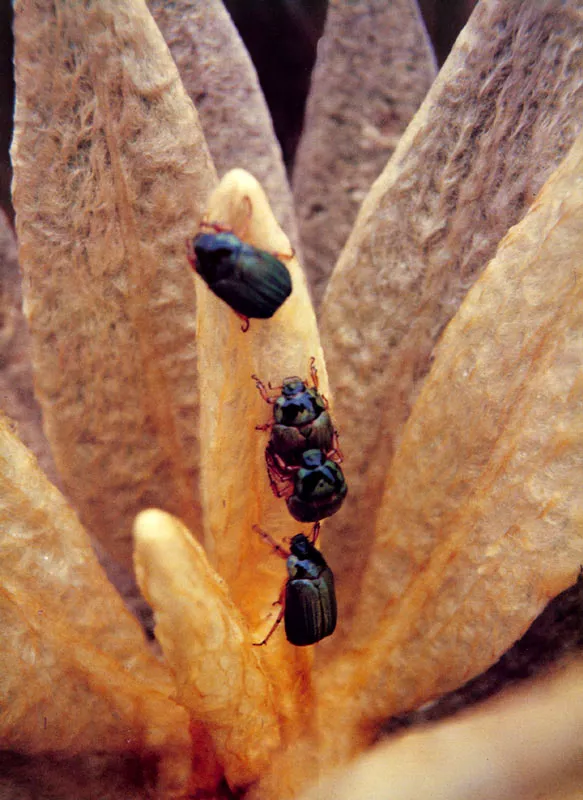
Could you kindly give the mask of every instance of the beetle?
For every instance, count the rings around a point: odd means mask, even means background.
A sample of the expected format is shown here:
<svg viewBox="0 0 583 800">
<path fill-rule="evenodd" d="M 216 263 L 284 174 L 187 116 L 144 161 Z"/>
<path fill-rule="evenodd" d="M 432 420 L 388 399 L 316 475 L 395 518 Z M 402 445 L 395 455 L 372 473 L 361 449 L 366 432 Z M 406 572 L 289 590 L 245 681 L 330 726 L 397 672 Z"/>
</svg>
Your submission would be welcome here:
<svg viewBox="0 0 583 800">
<path fill-rule="evenodd" d="M 268 446 L 273 454 L 277 454 L 287 466 L 299 465 L 303 451 L 310 449 L 318 449 L 328 453 L 339 453 L 337 442 L 337 434 L 333 425 L 326 398 L 319 393 L 317 373 L 314 356 L 310 361 L 310 372 L 313 386 L 308 386 L 307 382 L 296 376 L 285 378 L 280 387 L 272 387 L 269 383 L 269 389 L 277 391 L 277 395 L 270 395 L 264 384 L 256 375 L 252 376 L 263 399 L 273 406 L 273 421 L 256 427 L 260 430 L 272 429 Z"/>
<path fill-rule="evenodd" d="M 335 514 L 341 506 L 347 494 L 347 484 L 339 464 L 322 451 L 317 449 L 310 449 L 302 453 L 299 466 L 288 466 L 268 446 L 265 453 L 269 479 L 275 495 L 286 499 L 287 508 L 295 519 L 302 522 L 315 522 Z"/>
<path fill-rule="evenodd" d="M 202 227 L 211 229 L 199 232 L 192 241 L 187 241 L 187 256 L 192 267 L 203 279 L 214 293 L 231 307 L 244 322 L 242 330 L 247 331 L 250 318 L 266 319 L 272 317 L 291 293 L 292 287 L 290 272 L 277 255 L 257 248 L 243 241 L 231 231 L 215 223 L 202 222 Z"/>
<path fill-rule="evenodd" d="M 314 527 L 311 539 L 300 533 L 291 538 L 289 552 L 255 525 L 255 529 L 286 562 L 288 578 L 275 604 L 282 605 L 278 617 L 266 637 L 255 646 L 265 645 L 277 628 L 283 618 L 287 641 L 296 646 L 305 646 L 314 644 L 333 633 L 337 622 L 337 608 L 333 573 L 320 552 L 315 546 L 320 527 L 318 522 Z"/>
</svg>

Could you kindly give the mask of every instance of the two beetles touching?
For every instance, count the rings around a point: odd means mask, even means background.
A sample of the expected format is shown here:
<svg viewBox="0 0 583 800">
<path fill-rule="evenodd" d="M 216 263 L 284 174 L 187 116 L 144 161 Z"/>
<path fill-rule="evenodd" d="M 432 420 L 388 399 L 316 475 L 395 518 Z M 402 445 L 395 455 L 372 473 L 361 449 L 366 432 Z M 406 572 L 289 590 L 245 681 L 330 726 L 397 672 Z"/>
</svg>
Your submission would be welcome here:
<svg viewBox="0 0 583 800">
<path fill-rule="evenodd" d="M 341 506 L 347 493 L 347 486 L 340 465 L 342 458 L 326 398 L 319 393 L 315 358 L 310 361 L 311 385 L 298 377 L 285 378 L 279 387 L 265 386 L 257 376 L 252 376 L 263 399 L 273 407 L 273 421 L 257 426 L 257 430 L 272 430 L 265 452 L 268 477 L 272 490 L 277 497 L 283 498 L 292 517 L 298 521 L 314 523 L 311 535 L 298 534 L 291 537 L 289 552 L 256 526 L 257 533 L 287 562 L 288 578 L 277 602 L 281 607 L 279 615 L 260 645 L 266 644 L 283 619 L 287 640 L 295 646 L 311 645 L 332 634 L 336 628 L 337 613 L 333 574 L 315 544 L 319 534 L 321 520 L 334 514 Z M 228 304 L 243 321 L 242 331 L 249 328 L 249 318 L 268 319 L 275 313 L 291 293 L 292 286 L 289 271 L 280 259 L 287 257 L 257 249 L 218 224 L 203 222 L 202 229 L 188 245 L 188 258 L 191 265 L 217 296 Z"/>
</svg>

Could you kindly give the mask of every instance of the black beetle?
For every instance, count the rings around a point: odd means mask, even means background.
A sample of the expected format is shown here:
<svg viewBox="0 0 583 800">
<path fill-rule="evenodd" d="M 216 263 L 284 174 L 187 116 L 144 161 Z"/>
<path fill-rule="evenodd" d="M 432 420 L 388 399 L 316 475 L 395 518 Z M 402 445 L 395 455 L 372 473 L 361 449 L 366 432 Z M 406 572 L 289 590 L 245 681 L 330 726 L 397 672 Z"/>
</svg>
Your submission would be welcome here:
<svg viewBox="0 0 583 800">
<path fill-rule="evenodd" d="M 266 319 L 272 317 L 293 290 L 289 269 L 273 254 L 256 248 L 244 242 L 232 232 L 212 223 L 203 223 L 204 227 L 211 228 L 211 232 L 199 232 L 187 246 L 187 255 L 192 268 L 201 276 L 213 292 L 230 306 L 244 321 L 243 330 L 247 330 L 250 318 Z"/>
<path fill-rule="evenodd" d="M 311 357 L 310 370 L 313 386 L 308 386 L 306 382 L 296 376 L 285 378 L 280 387 L 268 386 L 271 391 L 275 390 L 276 394 L 271 396 L 263 383 L 256 375 L 252 376 L 263 399 L 273 406 L 273 422 L 257 426 L 258 430 L 272 429 L 268 446 L 272 453 L 279 456 L 286 466 L 300 465 L 303 451 L 316 448 L 327 453 L 339 453 L 337 445 L 337 437 L 328 408 L 327 400 L 319 393 L 315 358 Z"/>
<path fill-rule="evenodd" d="M 289 553 L 267 534 L 256 527 L 257 531 L 274 549 L 282 557 L 287 559 L 288 579 L 283 588 L 278 601 L 281 605 L 281 610 L 274 624 L 264 639 L 256 646 L 265 645 L 283 618 L 287 641 L 296 646 L 305 646 L 314 644 L 333 633 L 337 623 L 337 608 L 334 585 L 334 577 L 324 558 L 314 545 L 319 532 L 319 524 L 315 524 L 311 540 L 303 534 L 298 534 L 291 538 Z"/>
<path fill-rule="evenodd" d="M 347 495 L 347 484 L 340 466 L 321 450 L 311 449 L 302 453 L 300 467 L 288 466 L 276 455 L 268 447 L 265 452 L 268 474 L 272 489 L 277 497 L 284 497 L 290 514 L 297 520 L 303 522 L 315 522 L 330 516 L 337 512 Z"/>
</svg>

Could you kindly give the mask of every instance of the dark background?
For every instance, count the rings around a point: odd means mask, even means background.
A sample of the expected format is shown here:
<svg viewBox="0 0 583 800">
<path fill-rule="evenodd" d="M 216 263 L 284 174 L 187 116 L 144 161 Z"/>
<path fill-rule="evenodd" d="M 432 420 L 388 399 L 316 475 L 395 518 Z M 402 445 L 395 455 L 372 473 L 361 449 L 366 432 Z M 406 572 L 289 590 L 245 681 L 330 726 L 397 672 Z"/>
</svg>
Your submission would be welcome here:
<svg viewBox="0 0 583 800">
<path fill-rule="evenodd" d="M 273 119 L 274 126 L 282 148 L 286 165 L 291 171 L 295 152 L 302 128 L 303 114 L 318 42 L 325 23 L 327 0 L 225 0 L 225 5 L 230 13 L 252 57 Z M 0 206 L 13 221 L 13 212 L 10 199 L 11 171 L 9 157 L 9 149 L 12 133 L 14 90 L 12 63 L 13 46 L 12 31 L 12 5 L 10 0 L 0 0 Z M 477 0 L 418 0 L 440 66 L 446 58 L 459 32 L 467 20 Z"/>
</svg>

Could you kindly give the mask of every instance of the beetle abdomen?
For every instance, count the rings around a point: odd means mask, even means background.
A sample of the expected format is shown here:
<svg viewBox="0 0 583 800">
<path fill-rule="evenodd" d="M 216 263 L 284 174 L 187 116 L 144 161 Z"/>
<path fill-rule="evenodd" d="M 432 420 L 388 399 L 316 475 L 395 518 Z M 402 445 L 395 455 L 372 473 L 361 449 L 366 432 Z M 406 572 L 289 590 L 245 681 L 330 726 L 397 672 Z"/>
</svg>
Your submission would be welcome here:
<svg viewBox="0 0 583 800">
<path fill-rule="evenodd" d="M 286 637 L 290 643 L 296 646 L 305 646 L 314 644 L 333 633 L 336 627 L 337 613 L 333 574 L 330 569 L 326 567 L 321 573 L 319 577 L 314 579 L 294 579 L 289 581 L 286 587 L 285 600 L 285 613 L 284 617 Z"/>
</svg>

